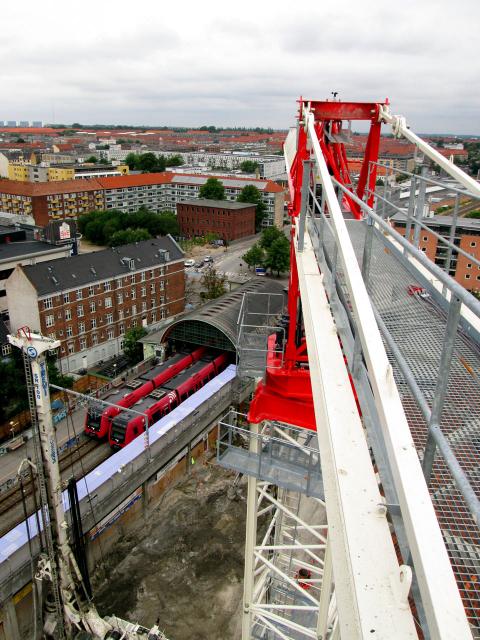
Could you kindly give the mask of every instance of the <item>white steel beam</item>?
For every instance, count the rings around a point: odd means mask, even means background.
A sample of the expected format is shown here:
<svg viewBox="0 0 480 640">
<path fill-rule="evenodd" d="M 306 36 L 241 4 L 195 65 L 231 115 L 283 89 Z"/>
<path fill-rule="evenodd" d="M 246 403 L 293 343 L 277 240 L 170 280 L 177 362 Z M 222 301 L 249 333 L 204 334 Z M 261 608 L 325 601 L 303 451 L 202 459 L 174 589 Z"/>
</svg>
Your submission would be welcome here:
<svg viewBox="0 0 480 640">
<path fill-rule="evenodd" d="M 333 319 L 310 238 L 306 233 L 304 250 L 296 255 L 307 344 L 322 471 L 339 620 L 342 638 L 372 638 L 372 629 L 377 637 L 393 639 L 417 638 L 413 617 L 409 608 L 395 593 L 400 591 L 400 571 L 371 460 L 362 424 L 356 406 Z"/>
<path fill-rule="evenodd" d="M 458 182 L 467 188 L 475 197 L 480 197 L 480 185 L 475 179 L 468 175 L 409 129 L 407 125 L 404 117 L 391 114 L 388 106 L 380 105 L 380 119 L 391 125 L 395 135 L 404 137 L 414 144 L 427 156 L 442 168 Z"/>
<path fill-rule="evenodd" d="M 375 318 L 368 294 L 315 130 L 313 114 L 305 111 L 306 126 L 322 188 L 329 210 L 332 227 L 352 305 L 383 434 L 421 594 L 430 633 L 435 638 L 472 637 L 448 556 L 398 391 Z M 297 252 L 303 307 L 307 300 L 313 309 L 319 288 L 324 298 L 324 292 L 313 272 L 313 260 L 318 274 L 310 237 L 306 234 L 310 249 L 302 255 Z M 319 334 L 327 330 L 323 325 L 321 330 L 318 316 L 310 308 L 309 324 L 310 341 L 318 359 L 318 347 L 324 342 Z M 345 382 L 346 370 L 343 366 L 344 374 L 338 378 L 330 372 L 330 380 L 323 378 L 324 392 L 332 387 L 331 379 Z M 405 585 L 400 583 L 397 571 L 396 586 L 399 594 L 405 591 Z M 335 579 L 336 553 L 332 536 L 332 553 Z M 338 596 L 339 620 L 342 636 L 343 631 L 340 599 Z M 320 422 L 319 441 L 324 431 L 324 424 Z M 381 556 L 377 550 L 375 561 L 378 567 Z M 338 457 L 340 450 L 336 446 L 331 453 Z M 349 473 L 349 468 L 345 467 L 343 472 Z M 333 402 L 328 396 L 326 402 Z M 325 476 L 322 454 L 322 468 Z"/>
</svg>

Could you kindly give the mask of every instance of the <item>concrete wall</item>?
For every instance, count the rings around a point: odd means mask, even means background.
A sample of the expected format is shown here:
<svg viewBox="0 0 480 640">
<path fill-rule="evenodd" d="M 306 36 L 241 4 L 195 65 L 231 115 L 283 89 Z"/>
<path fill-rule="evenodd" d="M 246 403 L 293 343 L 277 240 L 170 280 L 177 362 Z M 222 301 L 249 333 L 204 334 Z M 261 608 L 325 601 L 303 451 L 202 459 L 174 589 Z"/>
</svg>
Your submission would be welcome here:
<svg viewBox="0 0 480 640">
<path fill-rule="evenodd" d="M 37 294 L 35 288 L 25 275 L 21 266 L 17 266 L 6 282 L 7 300 L 7 304 L 9 309 L 10 325 L 12 331 L 16 331 L 23 326 L 27 326 L 36 331 L 40 331 L 40 319 L 37 301 Z"/>
</svg>

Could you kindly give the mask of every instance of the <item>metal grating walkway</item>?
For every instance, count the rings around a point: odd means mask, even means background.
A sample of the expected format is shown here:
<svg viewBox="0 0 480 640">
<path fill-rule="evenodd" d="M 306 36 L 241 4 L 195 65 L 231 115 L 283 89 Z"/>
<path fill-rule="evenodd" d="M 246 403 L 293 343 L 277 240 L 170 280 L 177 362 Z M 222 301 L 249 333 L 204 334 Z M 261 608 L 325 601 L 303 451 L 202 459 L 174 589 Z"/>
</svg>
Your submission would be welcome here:
<svg viewBox="0 0 480 640">
<path fill-rule="evenodd" d="M 407 289 L 410 284 L 417 284 L 415 278 L 385 244 L 380 233 L 374 232 L 369 281 L 369 289 L 372 301 L 413 373 L 416 381 L 431 408 L 435 390 L 446 327 L 446 313 L 431 299 L 408 295 Z M 480 348 L 464 331 L 458 328 L 441 423 L 442 433 L 447 437 L 458 461 L 478 496 L 480 495 Z M 430 492 L 469 620 L 474 627 L 474 636 L 480 639 L 480 537 L 478 528 L 442 457 L 436 454 L 430 485 Z M 427 424 L 390 350 L 385 345 L 419 457 L 422 459 L 427 435 Z M 366 224 L 351 220 L 346 223 L 358 259 L 361 264 Z M 344 283 L 342 266 L 337 263 L 337 276 L 340 283 Z M 326 228 L 326 247 L 332 246 L 332 240 Z M 348 302 L 347 287 L 342 285 L 343 292 Z"/>
</svg>

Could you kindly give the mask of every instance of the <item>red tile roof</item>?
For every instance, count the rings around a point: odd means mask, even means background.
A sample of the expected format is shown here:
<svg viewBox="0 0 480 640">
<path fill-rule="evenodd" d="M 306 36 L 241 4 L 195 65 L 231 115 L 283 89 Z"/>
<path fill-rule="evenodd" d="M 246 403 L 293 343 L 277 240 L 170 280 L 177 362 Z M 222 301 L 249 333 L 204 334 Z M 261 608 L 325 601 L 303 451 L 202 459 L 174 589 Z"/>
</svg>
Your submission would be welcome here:
<svg viewBox="0 0 480 640">
<path fill-rule="evenodd" d="M 50 182 L 37 183 L 7 180 L 5 179 L 0 179 L 0 193 L 4 193 L 18 195 L 39 196 L 44 195 L 52 195 L 62 193 L 71 193 L 83 191 L 104 190 L 98 179 L 88 179 L 70 180 Z"/>
</svg>

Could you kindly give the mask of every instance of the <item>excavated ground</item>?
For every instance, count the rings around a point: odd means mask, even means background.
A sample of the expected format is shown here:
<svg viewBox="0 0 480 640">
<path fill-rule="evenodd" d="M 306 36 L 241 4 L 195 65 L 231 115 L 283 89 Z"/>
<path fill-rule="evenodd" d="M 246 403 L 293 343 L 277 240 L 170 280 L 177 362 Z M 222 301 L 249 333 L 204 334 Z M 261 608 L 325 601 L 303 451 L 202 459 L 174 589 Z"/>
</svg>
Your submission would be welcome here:
<svg viewBox="0 0 480 640">
<path fill-rule="evenodd" d="M 165 493 L 161 503 L 147 515 L 145 520 L 139 519 L 138 528 L 120 541 L 102 569 L 94 576 L 95 603 L 102 615 L 113 613 L 148 626 L 153 625 L 158 617 L 165 634 L 172 640 L 227 640 L 240 638 L 240 618 L 243 578 L 246 504 L 246 483 L 244 479 L 232 493 L 233 474 L 213 465 L 199 466 L 190 475 L 182 479 Z"/>
</svg>

